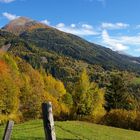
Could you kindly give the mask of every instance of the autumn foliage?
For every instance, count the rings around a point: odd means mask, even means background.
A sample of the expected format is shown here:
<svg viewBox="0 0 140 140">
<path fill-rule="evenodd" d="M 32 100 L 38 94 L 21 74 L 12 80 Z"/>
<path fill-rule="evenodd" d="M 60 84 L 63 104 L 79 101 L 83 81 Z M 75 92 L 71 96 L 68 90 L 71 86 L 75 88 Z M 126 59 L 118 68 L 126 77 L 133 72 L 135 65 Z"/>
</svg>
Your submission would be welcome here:
<svg viewBox="0 0 140 140">
<path fill-rule="evenodd" d="M 43 68 L 36 70 L 29 64 L 18 57 L 14 57 L 8 54 L 4 53 L 0 53 L 0 124 L 6 122 L 7 120 L 12 119 L 17 122 L 25 121 L 30 119 L 34 119 L 41 118 L 41 103 L 51 101 L 53 105 L 53 112 L 55 119 L 63 120 L 70 119 L 74 119 L 90 121 L 96 123 L 100 123 L 117 127 L 127 128 L 131 129 L 140 130 L 140 110 L 139 112 L 140 105 L 133 94 L 130 97 L 131 89 L 128 83 L 129 79 L 125 80 L 126 76 L 114 74 L 110 78 L 110 84 L 106 88 L 104 87 L 101 88 L 96 82 L 90 80 L 87 70 L 85 69 L 79 74 L 77 80 L 73 84 L 70 94 L 66 89 L 64 85 L 60 80 L 56 79 L 50 74 L 45 72 Z M 137 86 L 133 85 L 135 88 L 135 92 L 139 91 Z M 125 75 L 128 73 L 124 73 Z"/>
<path fill-rule="evenodd" d="M 41 117 L 41 104 L 44 102 L 51 101 L 53 104 L 55 118 L 56 117 L 58 118 L 62 116 L 59 114 L 66 114 L 66 116 L 69 112 L 68 104 L 67 106 L 62 100 L 63 96 L 67 94 L 64 86 L 62 82 L 58 80 L 57 80 L 50 75 L 44 74 L 34 69 L 28 64 L 19 58 L 14 58 L 10 55 L 1 53 L 0 60 L 0 113 L 0 120 L 1 122 L 5 121 L 10 118 L 15 120 L 16 121 L 23 121 L 29 119 L 35 119 Z"/>
</svg>

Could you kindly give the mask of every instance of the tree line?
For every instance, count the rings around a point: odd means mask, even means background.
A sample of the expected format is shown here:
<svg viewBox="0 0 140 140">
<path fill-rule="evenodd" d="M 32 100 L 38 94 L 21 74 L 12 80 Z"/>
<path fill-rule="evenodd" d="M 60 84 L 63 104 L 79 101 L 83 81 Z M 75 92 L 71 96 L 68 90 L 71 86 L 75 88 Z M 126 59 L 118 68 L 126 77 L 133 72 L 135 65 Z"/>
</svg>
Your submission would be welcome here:
<svg viewBox="0 0 140 140">
<path fill-rule="evenodd" d="M 12 119 L 18 122 L 27 121 L 25 120 L 41 118 L 41 104 L 44 102 L 51 101 L 53 105 L 53 108 L 55 119 L 64 120 L 71 119 L 91 121 L 91 122 L 109 125 L 119 127 L 132 129 L 139 130 L 140 126 L 140 122 L 139 118 L 140 114 L 140 88 L 138 79 L 140 78 L 136 75 L 128 72 L 113 71 L 108 74 L 107 73 L 103 74 L 103 73 L 93 80 L 93 78 L 89 75 L 87 70 L 85 69 L 80 73 L 78 77 L 70 87 L 66 89 L 69 85 L 65 87 L 62 81 L 58 80 L 48 73 L 41 67 L 37 70 L 20 58 L 1 52 L 0 55 L 0 119 L 0 123 L 5 123 L 8 119 Z"/>
</svg>

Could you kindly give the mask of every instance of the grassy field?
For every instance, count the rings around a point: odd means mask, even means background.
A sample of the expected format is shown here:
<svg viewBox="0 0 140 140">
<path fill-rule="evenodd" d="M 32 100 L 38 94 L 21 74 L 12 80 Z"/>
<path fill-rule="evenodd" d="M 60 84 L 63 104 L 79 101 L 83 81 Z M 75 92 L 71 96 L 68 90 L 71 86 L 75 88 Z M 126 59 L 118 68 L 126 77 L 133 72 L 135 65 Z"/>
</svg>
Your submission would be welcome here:
<svg viewBox="0 0 140 140">
<path fill-rule="evenodd" d="M 132 83 L 135 84 L 140 84 L 140 78 L 136 78 L 132 80 Z"/>
<path fill-rule="evenodd" d="M 140 140 L 140 132 L 133 131 L 121 129 L 110 127 L 99 125 L 84 122 L 72 121 L 67 121 L 63 122 L 55 122 L 55 124 L 57 140 Z M 35 121 L 31 121 L 21 124 L 15 125 L 13 131 L 12 136 L 12 140 L 44 140 L 44 131 L 42 125 L 43 125 L 41 120 L 37 120 Z M 2 139 L 3 132 L 4 130 L 4 126 L 0 126 L 0 139 Z"/>
</svg>

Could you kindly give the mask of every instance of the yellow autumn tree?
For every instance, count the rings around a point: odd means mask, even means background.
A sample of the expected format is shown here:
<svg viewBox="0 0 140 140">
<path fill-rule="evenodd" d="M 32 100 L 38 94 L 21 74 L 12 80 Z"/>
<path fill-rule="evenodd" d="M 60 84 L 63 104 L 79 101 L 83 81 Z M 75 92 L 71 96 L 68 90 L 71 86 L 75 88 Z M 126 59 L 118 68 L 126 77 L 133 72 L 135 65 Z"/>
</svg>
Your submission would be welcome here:
<svg viewBox="0 0 140 140">
<path fill-rule="evenodd" d="M 105 114 L 105 110 L 103 106 L 105 101 L 104 100 L 104 94 L 103 90 L 99 89 L 96 83 L 90 82 L 86 69 L 84 69 L 79 78 L 78 82 L 77 82 L 73 93 L 74 105 L 75 115 L 76 115 L 81 118 L 92 118 L 92 121 L 97 121 L 96 118 L 100 117 L 98 116 L 103 116 Z"/>
<path fill-rule="evenodd" d="M 10 118 L 14 119 L 18 117 L 19 111 L 18 112 L 19 106 L 19 101 L 20 87 L 18 83 L 17 85 L 17 81 L 19 81 L 18 76 L 19 76 L 17 70 L 18 69 L 13 69 L 13 67 L 12 67 L 8 64 L 10 60 L 12 60 L 9 55 L 9 60 L 5 61 L 5 55 L 6 54 L 2 53 L 0 59 L 0 98 L 0 118 L 4 118 L 4 120 Z M 13 73 L 15 74 L 13 78 Z M 2 117 L 3 116 L 5 117 Z"/>
<path fill-rule="evenodd" d="M 58 80 L 57 80 L 53 77 L 51 76 L 53 75 L 47 75 L 44 77 L 45 89 L 46 91 L 51 94 L 56 98 L 58 99 L 58 100 L 62 98 L 62 95 L 63 97 L 66 93 L 66 90 L 62 82 Z"/>
<path fill-rule="evenodd" d="M 23 82 L 22 83 L 20 99 L 21 103 L 21 107 L 20 108 L 23 114 L 23 116 L 25 119 L 34 118 L 38 118 L 40 116 L 41 112 L 41 104 L 43 101 L 43 96 L 45 91 L 44 90 L 44 83 L 42 75 L 37 71 L 33 69 L 30 65 L 22 61 L 19 61 L 18 64 L 19 64 L 19 68 L 21 73 L 21 77 Z"/>
</svg>

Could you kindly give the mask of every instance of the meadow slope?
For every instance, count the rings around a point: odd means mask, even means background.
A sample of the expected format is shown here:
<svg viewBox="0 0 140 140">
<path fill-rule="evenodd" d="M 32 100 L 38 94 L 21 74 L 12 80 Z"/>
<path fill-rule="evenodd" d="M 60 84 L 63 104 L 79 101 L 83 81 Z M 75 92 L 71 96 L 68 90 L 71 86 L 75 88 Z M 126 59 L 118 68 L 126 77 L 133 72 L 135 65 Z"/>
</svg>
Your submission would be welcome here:
<svg viewBox="0 0 140 140">
<path fill-rule="evenodd" d="M 140 138 L 140 132 L 133 131 L 110 127 L 99 125 L 84 122 L 74 121 L 66 121 L 64 122 L 55 122 L 55 126 L 56 130 L 57 140 L 139 140 Z M 35 121 L 31 121 L 21 124 L 15 125 L 14 128 L 12 136 L 12 140 L 44 140 L 44 134 L 43 125 L 41 120 L 37 120 Z M 0 126 L 0 139 L 2 139 L 2 135 L 4 130 L 4 126 Z"/>
</svg>

